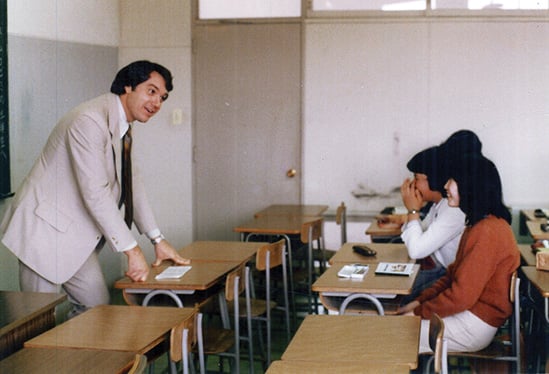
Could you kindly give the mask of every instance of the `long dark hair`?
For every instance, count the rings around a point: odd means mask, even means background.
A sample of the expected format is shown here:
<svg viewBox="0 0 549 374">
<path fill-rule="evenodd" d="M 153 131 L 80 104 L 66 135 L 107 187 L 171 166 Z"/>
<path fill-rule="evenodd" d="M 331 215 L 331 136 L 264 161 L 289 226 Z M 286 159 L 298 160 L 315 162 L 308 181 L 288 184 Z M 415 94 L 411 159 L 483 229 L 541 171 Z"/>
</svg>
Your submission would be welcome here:
<svg viewBox="0 0 549 374">
<path fill-rule="evenodd" d="M 113 81 L 111 87 L 111 92 L 118 95 L 121 95 L 125 93 L 125 87 L 130 86 L 133 90 L 136 86 L 150 78 L 150 74 L 154 71 L 160 74 L 164 79 L 167 91 L 169 92 L 173 89 L 172 76 L 170 71 L 160 64 L 144 60 L 136 61 L 124 67 L 118 72 Z"/>
<path fill-rule="evenodd" d="M 454 163 L 449 170 L 450 175 L 457 183 L 459 194 L 460 203 L 459 207 L 465 213 L 467 224 L 472 226 L 484 218 L 488 215 L 492 215 L 504 219 L 511 224 L 511 215 L 508 209 L 503 202 L 503 196 L 501 179 L 497 169 L 494 163 L 488 159 L 478 154 L 471 154 Z"/>
</svg>

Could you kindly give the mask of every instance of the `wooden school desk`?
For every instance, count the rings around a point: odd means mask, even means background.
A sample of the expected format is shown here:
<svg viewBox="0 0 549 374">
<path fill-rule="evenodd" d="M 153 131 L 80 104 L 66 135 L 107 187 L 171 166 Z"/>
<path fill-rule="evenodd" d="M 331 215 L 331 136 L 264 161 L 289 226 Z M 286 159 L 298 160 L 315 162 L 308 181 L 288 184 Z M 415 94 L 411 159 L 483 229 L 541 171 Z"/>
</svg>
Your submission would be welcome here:
<svg viewBox="0 0 549 374">
<path fill-rule="evenodd" d="M 536 217 L 535 214 L 535 209 L 522 209 L 524 210 L 520 210 L 519 219 L 519 234 L 522 235 L 526 235 L 528 232 L 527 225 L 526 227 L 526 222 L 531 221 L 538 221 L 542 223 L 547 221 L 547 217 Z M 542 209 L 543 212 L 549 212 L 547 209 Z"/>
<path fill-rule="evenodd" d="M 78 349 L 48 348 L 25 348 L 13 354 L 5 359 L 0 361 L 0 373 L 13 373 L 36 374 L 52 373 L 61 374 L 88 373 L 117 373 L 115 374 L 127 373 L 133 364 L 135 357 L 135 353 L 131 352 L 127 352 Z"/>
<path fill-rule="evenodd" d="M 409 276 L 383 275 L 374 274 L 377 264 L 370 264 L 370 268 L 363 280 L 357 280 L 338 277 L 337 273 L 344 264 L 338 263 L 327 269 L 316 281 L 312 286 L 312 290 L 319 293 L 321 301 L 326 308 L 330 310 L 338 310 L 340 304 L 347 298 L 357 293 L 363 293 L 371 295 L 381 302 L 393 300 L 399 295 L 407 295 L 411 293 L 412 287 L 419 270 L 419 265 L 414 265 L 414 272 Z"/>
<path fill-rule="evenodd" d="M 537 290 L 541 296 L 544 300 L 544 308 L 545 314 L 544 314 L 546 322 L 549 323 L 549 271 L 537 270 L 535 266 L 522 266 L 521 269 L 522 273 L 528 278 L 529 284 L 533 285 Z M 531 292 L 530 287 L 528 292 Z"/>
<path fill-rule="evenodd" d="M 26 342 L 24 347 L 37 348 L 76 348 L 100 350 L 109 350 L 148 354 L 155 348 L 166 351 L 169 344 L 171 328 L 193 317 L 196 310 L 193 308 L 151 307 L 112 305 L 101 305 L 90 309 L 81 314 Z"/>
<path fill-rule="evenodd" d="M 528 230 L 528 231 L 532 237 L 535 241 L 540 240 L 545 240 L 545 239 L 549 240 L 549 232 L 546 232 L 541 229 L 541 223 L 545 223 L 544 222 L 536 221 L 527 221 L 526 223 Z"/>
<path fill-rule="evenodd" d="M 395 374 L 410 374 L 410 366 L 402 364 L 395 364 L 375 362 L 322 362 L 277 360 L 272 362 L 265 374 L 285 374 L 304 373 L 327 374 L 355 374 L 359 373 L 378 374 L 384 374 L 388 373 Z"/>
<path fill-rule="evenodd" d="M 292 249 L 292 238 L 298 238 L 301 233 L 302 227 L 305 223 L 322 219 L 322 217 L 306 216 L 278 215 L 263 215 L 259 217 L 248 221 L 235 227 L 234 231 L 240 233 L 242 241 L 247 241 L 251 235 L 272 236 L 285 238 L 288 257 L 288 270 L 292 309 L 295 311 L 294 286 L 293 278 Z"/>
<path fill-rule="evenodd" d="M 170 265 L 164 264 L 159 267 L 152 268 L 147 280 L 143 282 L 134 282 L 127 277 L 115 282 L 114 287 L 122 290 L 125 301 L 131 305 L 148 305 L 151 299 L 160 294 L 165 295 L 172 299 L 178 306 L 182 307 L 185 301 L 191 306 L 202 301 L 215 291 L 213 288 L 224 280 L 225 275 L 241 264 L 245 263 L 254 257 L 257 251 L 266 243 L 258 242 L 220 241 L 195 241 L 177 252 L 182 256 L 191 259 L 191 269 L 179 279 L 158 280 L 154 277 Z M 212 291 L 203 293 L 198 296 L 197 291 Z M 189 297 L 193 294 L 197 297 Z"/>
<path fill-rule="evenodd" d="M 527 298 L 523 301 L 521 301 L 523 312 L 530 314 L 530 320 L 528 326 L 528 330 L 524 332 L 528 354 L 536 356 L 536 364 L 534 368 L 534 372 L 541 372 L 539 365 L 545 361 L 547 365 L 545 373 L 549 368 L 549 354 L 545 332 L 547 324 L 549 323 L 549 271 L 537 270 L 535 266 L 522 266 L 520 269 L 521 273 L 527 278 Z M 536 306 L 540 304 L 540 296 L 543 300 L 543 309 Z M 537 320 L 533 321 L 533 316 L 538 316 Z M 539 294 L 535 295 L 531 292 L 536 292 Z M 524 278 L 520 285 L 524 284 Z M 539 321 L 539 325 L 534 322 Z M 533 334 L 534 330 L 538 332 Z M 538 326 L 534 328 L 531 326 Z"/>
<path fill-rule="evenodd" d="M 310 216 L 314 217 L 318 216 L 322 216 L 324 212 L 328 209 L 328 205 L 314 205 L 292 204 L 283 205 L 281 204 L 274 204 L 254 214 L 254 217 L 257 218 L 261 216 L 272 215 L 297 216 Z"/>
<path fill-rule="evenodd" d="M 352 243 L 348 242 L 341 247 L 329 261 L 331 265 L 339 264 L 360 263 L 369 264 L 383 262 L 396 262 L 401 263 L 416 262 L 410 258 L 405 245 L 401 243 Z M 377 252 L 376 256 L 368 257 L 354 253 L 352 247 L 355 245 L 363 245 L 369 247 Z"/>
<path fill-rule="evenodd" d="M 421 319 L 417 316 L 377 316 L 325 315 L 307 315 L 286 349 L 282 356 L 282 361 L 304 361 L 332 363 L 336 362 L 385 364 L 390 365 L 401 364 L 406 365 L 411 369 L 417 368 L 418 360 L 420 325 Z"/>
<path fill-rule="evenodd" d="M 377 242 L 386 243 L 396 238 L 399 238 L 401 234 L 401 226 L 396 227 L 390 226 L 392 227 L 382 227 L 378 224 L 377 220 L 373 220 L 369 227 L 367 228 L 365 233 L 371 237 L 372 242 Z"/>
<path fill-rule="evenodd" d="M 174 279 L 156 280 L 155 276 L 163 271 L 169 265 L 165 264 L 158 267 L 152 267 L 147 279 L 142 282 L 135 282 L 127 277 L 122 278 L 114 283 L 114 288 L 122 290 L 125 301 L 130 305 L 140 305 L 147 306 L 152 299 L 158 295 L 165 295 L 174 301 L 177 306 L 182 307 L 186 304 L 192 306 L 204 300 L 213 292 L 215 292 L 214 287 L 222 282 L 227 274 L 239 265 L 235 262 L 210 262 L 198 261 L 194 262 L 191 260 L 191 269 L 180 278 Z M 197 291 L 205 291 L 198 295 Z"/>
<path fill-rule="evenodd" d="M 21 292 L 0 291 L 0 359 L 22 348 L 25 341 L 55 326 L 55 307 L 67 299 L 66 295 L 51 293 Z"/>
</svg>

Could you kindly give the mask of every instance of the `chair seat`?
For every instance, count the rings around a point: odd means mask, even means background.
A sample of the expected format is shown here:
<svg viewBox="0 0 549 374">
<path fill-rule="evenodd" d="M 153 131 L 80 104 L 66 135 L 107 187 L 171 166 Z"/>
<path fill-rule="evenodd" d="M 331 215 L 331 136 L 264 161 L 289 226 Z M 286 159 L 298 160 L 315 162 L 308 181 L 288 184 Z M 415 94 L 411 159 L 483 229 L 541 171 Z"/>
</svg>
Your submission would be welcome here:
<svg viewBox="0 0 549 374">
<path fill-rule="evenodd" d="M 453 356 L 467 357 L 471 358 L 490 359 L 500 359 L 503 357 L 507 357 L 507 361 L 512 355 L 513 357 L 512 347 L 507 340 L 495 338 L 489 346 L 479 351 L 473 352 L 447 352 Z"/>
<path fill-rule="evenodd" d="M 258 299 L 250 299 L 251 309 L 251 314 L 250 312 L 251 317 L 257 317 L 265 314 L 267 310 L 267 305 L 266 300 Z M 242 318 L 246 317 L 246 297 L 239 297 L 239 303 L 240 317 Z M 274 309 L 278 304 L 274 301 L 270 301 L 270 310 Z"/>
<path fill-rule="evenodd" d="M 234 330 L 222 329 L 207 329 L 204 333 L 203 341 L 204 353 L 205 355 L 212 354 L 216 354 L 228 351 L 235 343 L 235 339 Z"/>
</svg>

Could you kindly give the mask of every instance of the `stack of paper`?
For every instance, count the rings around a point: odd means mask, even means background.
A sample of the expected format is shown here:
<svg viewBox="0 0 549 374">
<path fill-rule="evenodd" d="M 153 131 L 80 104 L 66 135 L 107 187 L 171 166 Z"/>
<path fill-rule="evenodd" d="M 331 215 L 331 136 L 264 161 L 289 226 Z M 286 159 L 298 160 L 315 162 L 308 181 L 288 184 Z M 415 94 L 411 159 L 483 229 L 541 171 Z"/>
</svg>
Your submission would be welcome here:
<svg viewBox="0 0 549 374">
<path fill-rule="evenodd" d="M 344 265 L 340 271 L 338 272 L 338 276 L 344 278 L 359 279 L 363 279 L 367 273 L 369 268 L 369 266 L 364 264 L 351 264 L 347 265 Z"/>
<path fill-rule="evenodd" d="M 155 277 L 156 280 L 169 279 L 176 279 L 182 277 L 185 273 L 191 269 L 191 266 L 170 266 L 160 273 Z"/>
</svg>

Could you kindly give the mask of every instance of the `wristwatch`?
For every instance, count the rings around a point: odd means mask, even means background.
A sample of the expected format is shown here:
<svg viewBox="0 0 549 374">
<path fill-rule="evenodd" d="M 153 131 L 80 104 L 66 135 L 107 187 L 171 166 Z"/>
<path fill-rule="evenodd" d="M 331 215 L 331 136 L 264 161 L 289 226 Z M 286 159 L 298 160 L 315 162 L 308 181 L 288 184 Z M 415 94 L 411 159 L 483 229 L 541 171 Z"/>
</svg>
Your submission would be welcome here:
<svg viewBox="0 0 549 374">
<path fill-rule="evenodd" d="M 164 238 L 165 237 L 161 234 L 155 237 L 150 239 L 151 243 L 154 245 L 155 245 L 161 242 Z"/>
</svg>

